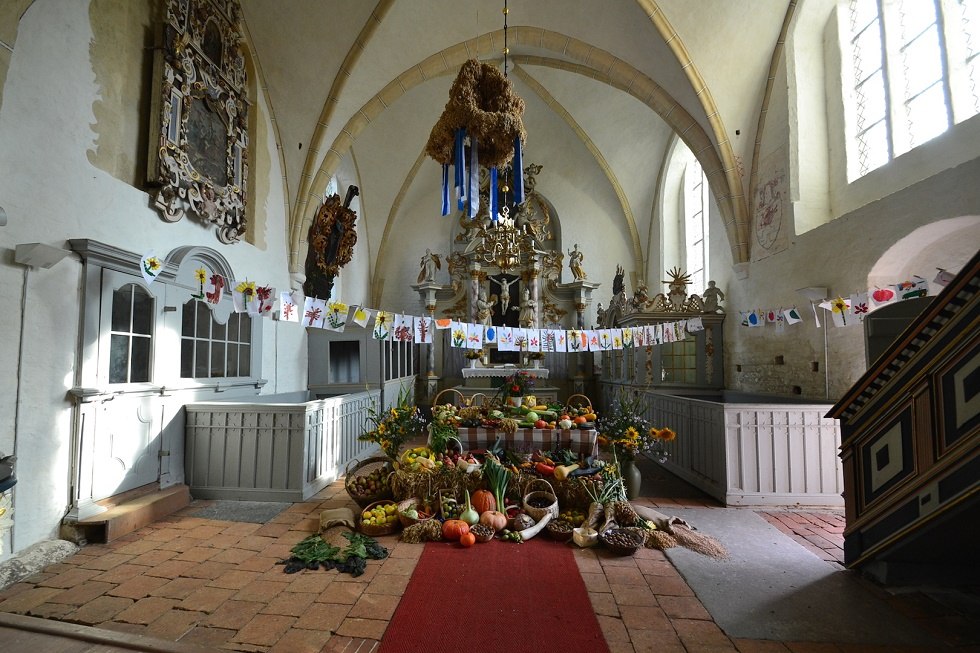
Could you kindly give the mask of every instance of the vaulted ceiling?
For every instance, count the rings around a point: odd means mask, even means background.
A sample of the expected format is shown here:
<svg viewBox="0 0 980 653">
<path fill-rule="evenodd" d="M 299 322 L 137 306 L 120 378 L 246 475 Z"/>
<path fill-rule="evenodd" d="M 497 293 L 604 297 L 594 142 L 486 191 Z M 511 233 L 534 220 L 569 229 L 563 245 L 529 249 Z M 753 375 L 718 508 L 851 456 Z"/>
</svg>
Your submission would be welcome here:
<svg viewBox="0 0 980 653">
<path fill-rule="evenodd" d="M 679 136 L 701 160 L 722 215 L 734 262 L 747 260 L 747 215 L 746 188 L 772 60 L 797 0 L 535 0 L 509 0 L 507 40 L 514 90 L 526 100 L 525 123 L 528 133 L 525 161 L 543 165 L 553 192 L 592 197 L 622 239 L 636 269 L 642 269 L 649 251 L 659 176 L 669 150 Z M 448 90 L 461 64 L 470 57 L 503 64 L 504 0 L 328 0 L 242 0 L 248 39 L 272 113 L 284 167 L 290 226 L 291 265 L 299 270 L 305 250 L 305 232 L 331 174 L 345 174 L 362 189 L 361 207 L 372 260 L 381 260 L 404 225 L 437 215 L 440 177 L 437 164 L 423 154 L 426 141 L 448 98 Z"/>
</svg>

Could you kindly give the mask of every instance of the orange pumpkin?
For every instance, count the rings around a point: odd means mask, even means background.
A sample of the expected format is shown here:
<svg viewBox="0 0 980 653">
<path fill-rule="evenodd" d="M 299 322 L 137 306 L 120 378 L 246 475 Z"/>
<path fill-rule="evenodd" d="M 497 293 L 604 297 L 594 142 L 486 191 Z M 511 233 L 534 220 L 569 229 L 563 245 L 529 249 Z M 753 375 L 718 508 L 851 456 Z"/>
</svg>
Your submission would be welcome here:
<svg viewBox="0 0 980 653">
<path fill-rule="evenodd" d="M 457 519 L 451 519 L 444 522 L 442 528 L 442 532 L 443 538 L 447 540 L 458 541 L 462 535 L 469 533 L 469 525 L 464 521 Z"/>
<path fill-rule="evenodd" d="M 474 545 L 476 541 L 475 535 L 471 532 L 467 532 L 460 536 L 460 542 L 462 546 L 466 547 L 470 547 Z"/>
<path fill-rule="evenodd" d="M 491 492 L 485 489 L 481 489 L 472 493 L 470 502 L 472 507 L 477 513 L 481 515 L 485 512 L 489 511 L 493 511 L 497 509 L 495 497 Z"/>
<path fill-rule="evenodd" d="M 575 417 L 573 421 L 576 424 L 582 424 L 588 421 L 585 416 L 579 416 Z"/>
</svg>

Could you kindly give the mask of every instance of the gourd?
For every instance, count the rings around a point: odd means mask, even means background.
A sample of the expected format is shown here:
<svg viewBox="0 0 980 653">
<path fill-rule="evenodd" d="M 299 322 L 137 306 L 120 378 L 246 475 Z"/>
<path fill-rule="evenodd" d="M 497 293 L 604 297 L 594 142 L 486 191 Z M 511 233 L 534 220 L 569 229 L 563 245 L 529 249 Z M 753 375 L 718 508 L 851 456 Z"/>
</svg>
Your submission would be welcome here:
<svg viewBox="0 0 980 653">
<path fill-rule="evenodd" d="M 553 516 L 551 512 L 546 512 L 537 523 L 530 527 L 519 531 L 519 535 L 524 542 L 532 538 L 540 532 L 547 524 L 551 520 Z"/>
<path fill-rule="evenodd" d="M 496 511 L 484 511 L 480 517 L 480 523 L 494 529 L 494 531 L 499 531 L 506 527 L 507 523 L 507 517 L 504 513 Z"/>
<path fill-rule="evenodd" d="M 481 489 L 475 491 L 471 497 L 472 506 L 481 516 L 488 511 L 495 511 L 497 508 L 497 503 L 493 495 L 489 490 Z"/>
<path fill-rule="evenodd" d="M 464 521 L 468 526 L 478 523 L 480 519 L 479 513 L 472 508 L 470 495 L 467 489 L 465 494 L 466 498 L 466 509 L 460 514 L 460 520 Z"/>
<path fill-rule="evenodd" d="M 558 480 L 565 480 L 569 474 L 579 468 L 579 464 L 574 464 L 570 465 L 565 465 L 557 466 L 554 471 L 554 477 Z"/>
<path fill-rule="evenodd" d="M 451 519 L 444 522 L 442 528 L 442 534 L 444 539 L 456 541 L 460 539 L 461 536 L 469 532 L 469 525 L 464 521 L 457 519 Z"/>
</svg>

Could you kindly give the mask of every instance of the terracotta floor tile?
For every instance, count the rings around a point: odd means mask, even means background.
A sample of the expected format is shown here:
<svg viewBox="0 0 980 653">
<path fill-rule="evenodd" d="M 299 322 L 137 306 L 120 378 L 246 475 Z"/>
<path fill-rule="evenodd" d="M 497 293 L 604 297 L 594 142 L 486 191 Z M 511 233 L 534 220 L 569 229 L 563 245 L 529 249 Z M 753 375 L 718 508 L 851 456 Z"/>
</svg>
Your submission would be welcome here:
<svg viewBox="0 0 980 653">
<path fill-rule="evenodd" d="M 327 574 L 314 572 L 310 573 L 285 574 L 282 576 L 288 583 L 284 591 L 289 592 L 298 592 L 319 594 L 325 591 L 328 585 L 333 582 L 331 577 Z"/>
<path fill-rule="evenodd" d="M 70 604 L 76 606 L 82 605 L 106 593 L 116 587 L 114 583 L 110 583 L 95 581 L 90 581 L 61 592 L 47 600 L 51 603 Z"/>
<path fill-rule="evenodd" d="M 262 525 L 258 530 L 254 531 L 254 535 L 270 537 L 277 537 L 289 530 L 289 525 L 285 524 L 268 523 Z"/>
<path fill-rule="evenodd" d="M 116 615 L 112 620 L 130 623 L 148 624 L 155 620 L 175 606 L 177 602 L 175 600 L 158 597 L 147 597 L 137 601 Z"/>
<path fill-rule="evenodd" d="M 632 630 L 629 634 L 636 653 L 697 653 L 698 649 L 687 649 L 677 636 L 671 632 L 652 630 Z"/>
<path fill-rule="evenodd" d="M 98 628 L 123 633 L 142 636 L 145 635 L 147 625 L 126 623 L 120 622 L 108 621 L 96 625 Z"/>
<path fill-rule="evenodd" d="M 24 591 L 26 591 L 35 587 L 34 583 L 17 582 L 0 591 L 0 603 L 7 599 L 12 597 Z"/>
<path fill-rule="evenodd" d="M 229 600 L 224 602 L 211 613 L 205 624 L 212 627 L 232 629 L 237 631 L 243 627 L 263 608 L 264 604 L 256 602 L 233 601 Z"/>
<path fill-rule="evenodd" d="M 744 639 L 735 638 L 733 642 L 740 653 L 788 653 L 789 650 L 780 642 L 766 640 Z"/>
<path fill-rule="evenodd" d="M 170 579 L 178 578 L 195 567 L 196 563 L 191 561 L 179 560 L 175 560 L 169 559 L 144 571 L 144 575 Z"/>
<path fill-rule="evenodd" d="M 258 552 L 262 551 L 268 547 L 281 542 L 276 538 L 256 535 L 252 534 L 241 538 L 236 544 L 236 548 Z M 296 543 L 292 541 L 289 548 Z"/>
<path fill-rule="evenodd" d="M 586 573 L 582 572 L 581 576 L 588 591 L 591 592 L 609 592 L 610 590 L 605 574 L 601 573 Z"/>
<path fill-rule="evenodd" d="M 211 580 L 209 586 L 220 587 L 230 589 L 241 589 L 256 581 L 259 575 L 257 572 L 241 571 L 232 569 Z"/>
<path fill-rule="evenodd" d="M 256 553 L 249 550 L 231 547 L 223 549 L 209 559 L 215 562 L 220 562 L 233 564 L 237 565 L 251 558 L 255 557 Z"/>
<path fill-rule="evenodd" d="M 312 603 L 299 618 L 295 624 L 295 628 L 328 630 L 335 633 L 351 609 L 351 605 L 331 603 Z"/>
<path fill-rule="evenodd" d="M 108 595 L 124 597 L 134 599 L 140 599 L 150 595 L 150 593 L 168 583 L 169 579 L 150 576 L 137 576 L 120 584 L 107 592 Z"/>
<path fill-rule="evenodd" d="M 364 592 L 359 598 L 347 616 L 354 618 L 381 619 L 388 621 L 391 619 L 400 600 L 400 597 L 381 594 L 372 594 Z"/>
<path fill-rule="evenodd" d="M 178 555 L 178 553 L 173 551 L 162 549 L 154 549 L 133 558 L 130 562 L 132 564 L 147 566 L 156 566 Z"/>
<path fill-rule="evenodd" d="M 177 555 L 174 559 L 183 561 L 200 562 L 208 560 L 219 553 L 220 549 L 215 549 L 208 546 L 199 545 L 187 549 Z"/>
<path fill-rule="evenodd" d="M 267 602 L 282 593 L 289 584 L 286 582 L 275 582 L 263 580 L 256 580 L 249 583 L 243 587 L 234 595 L 233 599 L 238 600 Z"/>
<path fill-rule="evenodd" d="M 272 646 L 285 634 L 296 620 L 292 617 L 267 614 L 259 614 L 254 617 L 232 638 L 232 642 L 240 642 L 265 646 Z"/>
<path fill-rule="evenodd" d="M 220 605 L 229 600 L 236 592 L 236 590 L 204 586 L 194 591 L 186 597 L 178 605 L 179 609 L 205 612 L 210 613 L 217 609 Z"/>
<path fill-rule="evenodd" d="M 624 624 L 619 618 L 603 615 L 597 615 L 597 619 L 606 641 L 610 643 L 615 642 L 631 642 L 630 637 Z"/>
<path fill-rule="evenodd" d="M 665 614 L 672 619 L 678 618 L 683 619 L 711 620 L 711 616 L 697 597 L 685 597 L 679 596 L 673 597 L 661 596 L 658 600 Z"/>
<path fill-rule="evenodd" d="M 399 596 L 403 594 L 408 584 L 411 577 L 402 575 L 390 575 L 378 574 L 368 585 L 366 592 L 381 594 L 389 594 Z"/>
<path fill-rule="evenodd" d="M 631 642 L 615 642 L 611 643 L 607 642 L 606 644 L 609 649 L 610 653 L 635 653 L 635 650 Z"/>
<path fill-rule="evenodd" d="M 714 622 L 710 621 L 683 619 L 671 619 L 672 624 L 678 636 L 686 646 L 723 646 L 732 644 L 729 639 Z"/>
<path fill-rule="evenodd" d="M 4 612 L 24 614 L 31 609 L 46 602 L 53 597 L 61 594 L 64 590 L 59 588 L 45 587 L 38 587 L 23 591 L 12 597 L 0 603 L 0 611 Z"/>
<path fill-rule="evenodd" d="M 292 627 L 272 648 L 270 653 L 320 653 L 332 636 L 331 631 L 309 630 Z"/>
<path fill-rule="evenodd" d="M 678 573 L 672 564 L 668 561 L 664 560 L 647 559 L 637 560 L 637 567 L 643 575 L 660 576 L 668 576 L 679 577 Z"/>
<path fill-rule="evenodd" d="M 189 538 L 209 541 L 217 537 L 224 530 L 223 526 L 208 524 L 206 525 L 200 525 L 185 532 L 183 536 Z"/>
<path fill-rule="evenodd" d="M 182 600 L 197 590 L 205 586 L 207 579 L 189 578 L 176 578 L 150 592 L 150 596 L 157 596 Z"/>
<path fill-rule="evenodd" d="M 157 548 L 165 550 L 171 550 L 179 552 L 184 552 L 200 545 L 200 540 L 183 537 L 183 532 L 181 535 L 170 540 L 159 543 Z"/>
<path fill-rule="evenodd" d="M 619 617 L 619 609 L 612 594 L 606 593 L 601 593 L 589 592 L 589 598 L 594 610 L 597 615 L 602 615 L 615 617 Z"/>
<path fill-rule="evenodd" d="M 613 595 L 618 605 L 623 606 L 628 605 L 646 607 L 658 607 L 657 600 L 648 587 L 620 585 L 610 583 L 610 587 Z"/>
<path fill-rule="evenodd" d="M 68 614 L 74 611 L 78 606 L 70 604 L 48 603 L 42 603 L 25 613 L 29 616 L 45 619 L 53 619 L 57 620 L 66 618 Z"/>
<path fill-rule="evenodd" d="M 137 540 L 126 543 L 118 548 L 116 549 L 116 553 L 136 555 L 140 555 L 157 548 L 160 544 L 160 542 L 149 540 Z"/>
<path fill-rule="evenodd" d="M 357 638 L 375 639 L 380 640 L 387 628 L 388 622 L 383 620 L 346 617 L 337 630 L 337 634 Z"/>
<path fill-rule="evenodd" d="M 300 617 L 314 602 L 316 595 L 308 593 L 284 592 L 275 596 L 266 602 L 268 604 L 260 611 L 263 613 Z"/>
<path fill-rule="evenodd" d="M 205 578 L 211 580 L 216 579 L 224 574 L 232 572 L 236 570 L 236 566 L 229 563 L 220 563 L 209 560 L 198 564 L 193 564 L 185 571 L 181 572 L 182 576 L 197 578 Z M 247 571 L 240 568 L 239 571 Z"/>
<path fill-rule="evenodd" d="M 606 579 L 610 585 L 615 585 L 638 586 L 647 587 L 648 583 L 644 576 L 634 564 L 633 566 L 612 567 L 604 566 L 603 569 Z"/>
<path fill-rule="evenodd" d="M 84 561 L 80 561 L 79 567 L 85 569 L 95 569 L 105 571 L 112 569 L 133 559 L 136 556 L 117 553 L 109 553 L 99 556 L 88 556 Z"/>
<path fill-rule="evenodd" d="M 694 593 L 687 584 L 681 577 L 669 577 L 647 576 L 646 580 L 654 594 L 658 595 L 679 596 L 694 596 Z"/>
<path fill-rule="evenodd" d="M 674 629 L 661 607 L 622 605 L 619 608 L 621 619 L 628 630 L 651 630 L 664 631 L 673 634 Z"/>
<path fill-rule="evenodd" d="M 408 558 L 417 560 L 421 557 L 425 544 L 412 544 L 399 542 L 394 547 L 385 547 L 389 549 L 389 558 Z"/>
<path fill-rule="evenodd" d="M 164 613 L 147 625 L 146 634 L 152 636 L 176 642 L 191 630 L 207 616 L 203 613 L 176 609 L 171 609 Z"/>
<path fill-rule="evenodd" d="M 118 614 L 134 604 L 134 600 L 123 597 L 116 597 L 103 595 L 81 606 L 70 615 L 71 621 L 87 625 L 93 625 L 112 620 Z"/>
<path fill-rule="evenodd" d="M 250 571 L 265 572 L 276 567 L 278 560 L 273 557 L 267 557 L 259 555 L 254 556 L 236 564 L 238 569 L 244 571 Z"/>
<path fill-rule="evenodd" d="M 88 569 L 70 568 L 70 569 L 38 583 L 37 586 L 64 589 L 73 587 L 91 579 L 101 573 L 99 570 Z"/>
<path fill-rule="evenodd" d="M 143 566 L 127 564 L 123 564 L 118 566 L 93 577 L 91 580 L 96 581 L 114 583 L 118 584 L 139 576 L 147 572 L 147 568 Z"/>
<path fill-rule="evenodd" d="M 180 642 L 209 648 L 217 649 L 230 640 L 236 634 L 236 630 L 216 628 L 200 625 L 196 625 L 187 633 L 179 639 Z"/>
<path fill-rule="evenodd" d="M 366 584 L 347 582 L 333 582 L 317 597 L 316 601 L 323 603 L 336 603 L 350 605 L 354 605 L 366 587 Z"/>
</svg>

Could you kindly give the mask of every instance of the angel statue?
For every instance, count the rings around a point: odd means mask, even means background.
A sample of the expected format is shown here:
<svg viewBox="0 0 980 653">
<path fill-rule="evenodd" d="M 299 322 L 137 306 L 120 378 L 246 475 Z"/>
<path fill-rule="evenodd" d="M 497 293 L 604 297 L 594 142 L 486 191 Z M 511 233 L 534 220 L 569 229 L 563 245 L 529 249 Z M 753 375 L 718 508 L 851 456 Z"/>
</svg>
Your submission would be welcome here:
<svg viewBox="0 0 980 653">
<path fill-rule="evenodd" d="M 423 256 L 420 261 L 420 268 L 417 283 L 434 283 L 436 271 L 441 269 L 441 263 L 440 256 L 427 248 Z"/>
<path fill-rule="evenodd" d="M 582 265 L 584 258 L 584 254 L 579 250 L 579 246 L 576 242 L 573 249 L 569 251 L 569 267 L 575 281 L 585 280 L 587 277 Z"/>
</svg>

